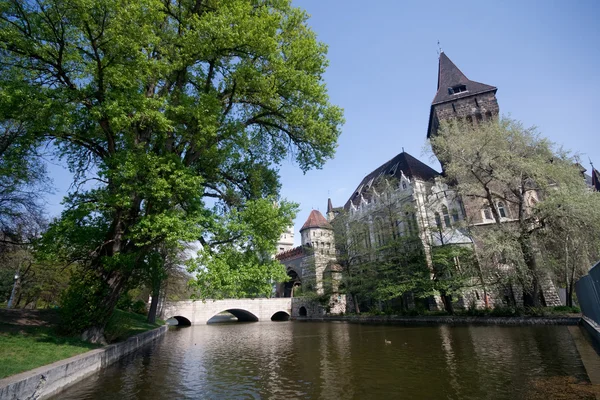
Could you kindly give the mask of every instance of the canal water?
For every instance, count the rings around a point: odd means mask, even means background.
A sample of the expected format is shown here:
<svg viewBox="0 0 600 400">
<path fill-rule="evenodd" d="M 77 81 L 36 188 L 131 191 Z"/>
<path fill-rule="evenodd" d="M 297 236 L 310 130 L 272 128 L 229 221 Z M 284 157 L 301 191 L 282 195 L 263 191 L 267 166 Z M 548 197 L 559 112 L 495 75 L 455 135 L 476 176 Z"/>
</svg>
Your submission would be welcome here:
<svg viewBox="0 0 600 400">
<path fill-rule="evenodd" d="M 553 326 L 508 327 L 504 326 L 419 326 L 370 325 L 324 322 L 287 322 L 214 324 L 170 329 L 164 337 L 56 396 L 55 399 L 296 399 L 459 399 L 596 399 L 597 386 L 591 384 L 571 331 L 577 327 Z"/>
</svg>

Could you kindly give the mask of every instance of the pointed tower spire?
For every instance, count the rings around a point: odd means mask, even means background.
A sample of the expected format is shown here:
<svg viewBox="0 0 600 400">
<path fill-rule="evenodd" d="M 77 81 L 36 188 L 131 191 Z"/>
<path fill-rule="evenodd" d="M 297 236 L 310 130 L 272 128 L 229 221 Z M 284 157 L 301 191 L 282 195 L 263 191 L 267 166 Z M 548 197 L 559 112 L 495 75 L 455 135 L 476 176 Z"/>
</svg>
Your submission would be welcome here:
<svg viewBox="0 0 600 400">
<path fill-rule="evenodd" d="M 464 118 L 474 120 L 479 120 L 499 114 L 499 108 L 495 95 L 497 88 L 493 86 L 470 80 L 449 58 L 442 50 L 439 57 L 437 91 L 432 103 L 427 136 L 428 138 L 436 134 L 441 121 L 457 118 Z"/>
<path fill-rule="evenodd" d="M 493 91 L 495 92 L 497 88 L 489 85 L 469 80 L 465 75 L 449 58 L 442 50 L 439 58 L 438 77 L 437 92 L 432 104 L 436 104 L 475 94 Z"/>
<path fill-rule="evenodd" d="M 333 211 L 333 208 L 331 198 L 328 198 L 327 213 L 329 213 Z"/>
</svg>

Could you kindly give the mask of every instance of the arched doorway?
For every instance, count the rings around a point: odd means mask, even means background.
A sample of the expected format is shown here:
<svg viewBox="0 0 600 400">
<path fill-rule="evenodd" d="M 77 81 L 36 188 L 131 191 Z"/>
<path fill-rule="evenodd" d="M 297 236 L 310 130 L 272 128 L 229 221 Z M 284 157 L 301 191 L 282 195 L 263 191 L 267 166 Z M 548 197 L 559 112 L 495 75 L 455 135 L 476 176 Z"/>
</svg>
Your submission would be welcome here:
<svg viewBox="0 0 600 400">
<path fill-rule="evenodd" d="M 294 297 L 294 289 L 301 286 L 301 282 L 300 278 L 297 273 L 297 272 L 292 269 L 287 272 L 288 277 L 289 276 L 290 280 L 284 284 L 284 290 L 283 297 Z"/>
<path fill-rule="evenodd" d="M 307 316 L 307 310 L 303 305 L 301 308 L 300 306 L 299 312 L 299 316 Z"/>
</svg>

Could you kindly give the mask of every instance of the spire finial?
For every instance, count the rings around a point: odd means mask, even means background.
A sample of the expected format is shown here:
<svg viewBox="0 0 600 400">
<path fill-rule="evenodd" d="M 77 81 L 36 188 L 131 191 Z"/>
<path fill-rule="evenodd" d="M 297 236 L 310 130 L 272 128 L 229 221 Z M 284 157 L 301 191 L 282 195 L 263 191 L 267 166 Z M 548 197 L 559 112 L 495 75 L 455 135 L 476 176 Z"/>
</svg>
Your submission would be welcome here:
<svg viewBox="0 0 600 400">
<path fill-rule="evenodd" d="M 589 162 L 592 168 L 593 171 L 594 168 L 593 163 L 590 157 L 588 155 Z"/>
<path fill-rule="evenodd" d="M 402 149 L 403 154 L 405 151 L 403 146 Z"/>
<path fill-rule="evenodd" d="M 442 55 L 440 54 L 443 53 L 443 49 L 442 48 L 439 39 L 437 42 L 438 48 L 437 52 L 438 56 Z"/>
</svg>

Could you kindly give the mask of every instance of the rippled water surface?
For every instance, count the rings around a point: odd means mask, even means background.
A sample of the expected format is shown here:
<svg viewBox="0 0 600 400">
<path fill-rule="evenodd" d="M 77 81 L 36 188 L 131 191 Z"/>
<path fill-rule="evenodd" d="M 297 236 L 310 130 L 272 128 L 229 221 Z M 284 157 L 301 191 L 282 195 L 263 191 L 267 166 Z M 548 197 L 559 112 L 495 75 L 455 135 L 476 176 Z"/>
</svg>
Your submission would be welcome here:
<svg viewBox="0 0 600 400">
<path fill-rule="evenodd" d="M 59 394 L 56 399 L 380 399 L 501 399 L 530 398 L 532 391 L 549 386 L 555 381 L 568 379 L 573 382 L 588 380 L 585 369 L 567 327 L 557 326 L 523 327 L 454 327 L 446 326 L 410 327 L 337 323 L 289 322 L 219 324 L 171 329 L 165 336 L 94 376 Z"/>
</svg>

